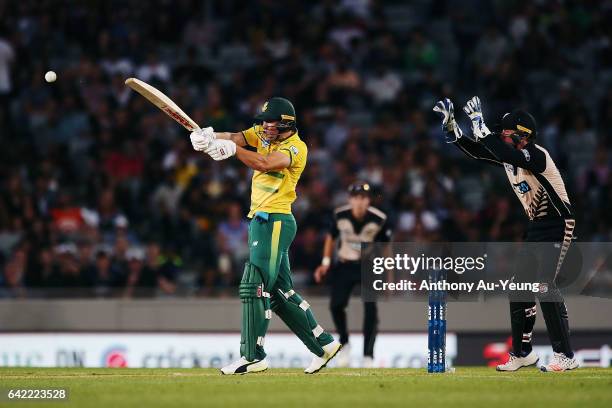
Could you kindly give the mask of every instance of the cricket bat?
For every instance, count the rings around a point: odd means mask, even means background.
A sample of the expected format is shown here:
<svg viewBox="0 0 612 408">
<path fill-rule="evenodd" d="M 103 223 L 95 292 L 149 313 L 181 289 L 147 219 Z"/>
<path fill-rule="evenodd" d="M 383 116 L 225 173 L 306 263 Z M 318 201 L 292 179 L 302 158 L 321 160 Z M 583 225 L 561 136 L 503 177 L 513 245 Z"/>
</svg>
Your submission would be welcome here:
<svg viewBox="0 0 612 408">
<path fill-rule="evenodd" d="M 125 82 L 125 84 L 140 94 L 181 125 L 190 132 L 200 129 L 200 127 L 177 105 L 167 96 L 162 92 L 147 83 L 136 78 L 128 78 Z"/>
</svg>

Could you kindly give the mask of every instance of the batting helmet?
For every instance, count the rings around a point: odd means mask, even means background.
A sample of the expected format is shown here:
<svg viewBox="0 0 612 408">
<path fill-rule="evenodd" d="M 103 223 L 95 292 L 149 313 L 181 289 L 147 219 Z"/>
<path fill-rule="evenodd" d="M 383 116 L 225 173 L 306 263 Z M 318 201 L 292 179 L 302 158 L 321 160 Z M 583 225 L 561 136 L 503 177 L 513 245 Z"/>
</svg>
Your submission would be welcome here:
<svg viewBox="0 0 612 408">
<path fill-rule="evenodd" d="M 297 131 L 296 122 L 296 113 L 293 104 L 287 99 L 280 97 L 274 97 L 265 102 L 261 109 L 261 112 L 255 116 L 255 120 L 260 122 L 265 121 L 276 121 L 280 122 L 276 126 L 280 134 L 288 130 Z"/>
</svg>

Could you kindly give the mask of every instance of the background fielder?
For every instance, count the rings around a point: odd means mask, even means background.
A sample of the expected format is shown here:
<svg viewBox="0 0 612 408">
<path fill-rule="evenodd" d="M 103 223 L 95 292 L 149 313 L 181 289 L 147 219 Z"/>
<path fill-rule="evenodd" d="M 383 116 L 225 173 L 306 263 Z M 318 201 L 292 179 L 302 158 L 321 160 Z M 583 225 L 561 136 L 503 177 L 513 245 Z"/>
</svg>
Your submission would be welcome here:
<svg viewBox="0 0 612 408">
<path fill-rule="evenodd" d="M 330 311 L 343 347 L 338 356 L 338 366 L 345 367 L 350 366 L 350 358 L 349 335 L 347 325 L 346 310 L 354 285 L 361 285 L 361 271 L 360 267 L 361 251 L 361 244 L 369 242 L 388 242 L 391 238 L 391 230 L 388 225 L 386 214 L 371 205 L 371 186 L 364 182 L 357 182 L 349 186 L 349 204 L 335 209 L 331 230 L 326 236 L 323 253 L 322 264 L 315 270 L 315 280 L 318 284 L 329 274 L 328 280 L 330 285 Z M 364 302 L 363 334 L 364 338 L 363 361 L 363 367 L 371 367 L 373 363 L 373 355 L 378 323 L 378 315 L 376 302 Z M 331 260 L 336 247 L 337 261 L 330 271 Z"/>
<path fill-rule="evenodd" d="M 248 240 L 250 253 L 238 291 L 242 302 L 241 359 L 221 369 L 223 374 L 241 374 L 266 370 L 268 366 L 264 349 L 264 340 L 273 310 L 300 339 L 315 356 L 305 372 L 309 374 L 316 373 L 330 361 L 342 346 L 317 323 L 308 303 L 293 289 L 288 252 L 297 230 L 296 223 L 291 211 L 291 205 L 296 198 L 296 186 L 307 162 L 307 147 L 297 133 L 295 109 L 289 101 L 283 98 L 275 97 L 265 103 L 255 119 L 262 123 L 239 133 L 215 133 L 211 127 L 195 131 L 190 135 L 194 150 L 204 151 L 216 160 L 224 160 L 234 155 L 245 164 L 254 170 L 251 188 L 251 206 L 248 216 L 251 220 L 249 227 Z M 258 150 L 254 152 L 241 147 L 247 145 Z"/>
</svg>

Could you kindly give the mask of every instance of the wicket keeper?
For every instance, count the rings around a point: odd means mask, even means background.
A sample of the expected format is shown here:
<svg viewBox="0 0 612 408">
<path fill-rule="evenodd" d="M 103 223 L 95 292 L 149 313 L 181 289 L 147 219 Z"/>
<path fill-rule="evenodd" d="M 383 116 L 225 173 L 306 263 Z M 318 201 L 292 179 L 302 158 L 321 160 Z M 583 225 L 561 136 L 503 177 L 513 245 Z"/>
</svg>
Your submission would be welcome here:
<svg viewBox="0 0 612 408">
<path fill-rule="evenodd" d="M 308 303 L 293 288 L 288 252 L 297 230 L 296 222 L 292 214 L 291 207 L 296 198 L 296 185 L 307 163 L 307 147 L 298 134 L 295 109 L 288 99 L 274 97 L 267 101 L 255 118 L 257 125 L 238 133 L 216 132 L 210 127 L 192 132 L 190 136 L 193 147 L 196 151 L 203 151 L 216 161 L 227 159 L 234 155 L 247 166 L 254 170 L 251 187 L 251 204 L 248 216 L 251 220 L 249 226 L 248 241 L 250 253 L 239 288 L 239 294 L 242 304 L 242 322 L 240 352 L 242 358 L 220 369 L 223 374 L 243 374 L 263 371 L 268 368 L 264 346 L 264 340 L 273 310 L 314 355 L 311 363 L 304 372 L 311 375 L 323 368 L 340 350 L 341 344 L 337 341 L 317 323 Z M 256 148 L 256 152 L 245 149 L 246 145 Z"/>
<path fill-rule="evenodd" d="M 547 150 L 534 142 L 537 132 L 535 119 L 528 112 L 518 109 L 504 115 L 501 120 L 501 130 L 499 134 L 491 132 L 484 122 L 480 100 L 476 95 L 463 107 L 470 120 L 475 141 L 466 138 L 455 120 L 453 104 L 448 98 L 437 103 L 433 110 L 441 114 L 447 141 L 453 143 L 468 156 L 503 168 L 509 181 L 524 209 L 529 220 L 526 237 L 526 242 L 539 242 L 556 243 L 556 254 L 546 260 L 540 271 L 549 291 L 537 293 L 554 354 L 552 360 L 539 368 L 546 372 L 559 372 L 578 368 L 571 346 L 567 309 L 555 282 L 574 235 L 575 221 L 571 204 L 559 171 Z M 510 301 L 510 313 L 512 336 L 512 351 L 508 362 L 497 366 L 497 371 L 515 371 L 525 366 L 536 365 L 538 357 L 532 349 L 532 332 L 536 317 L 535 295 L 531 294 L 532 301 Z"/>
</svg>

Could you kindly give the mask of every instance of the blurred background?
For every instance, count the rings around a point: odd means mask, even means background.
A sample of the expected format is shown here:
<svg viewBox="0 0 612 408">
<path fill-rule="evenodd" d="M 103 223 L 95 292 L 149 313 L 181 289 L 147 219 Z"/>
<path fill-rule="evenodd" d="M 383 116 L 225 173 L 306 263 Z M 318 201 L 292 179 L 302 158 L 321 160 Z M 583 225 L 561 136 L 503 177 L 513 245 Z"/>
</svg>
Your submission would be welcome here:
<svg viewBox="0 0 612 408">
<path fill-rule="evenodd" d="M 583 241 L 612 240 L 611 190 L 612 52 L 612 1 L 377 1 L 373 0 L 303 1 L 166 0 L 83 2 L 43 0 L 0 1 L 0 298 L 23 300 L 31 305 L 49 298 L 116 298 L 155 297 L 211 299 L 233 297 L 248 251 L 246 240 L 251 171 L 235 160 L 217 163 L 192 150 L 185 130 L 122 84 L 132 75 L 159 87 L 199 123 L 220 131 L 238 131 L 253 126 L 252 117 L 266 99 L 279 94 L 295 102 L 300 135 L 310 149 L 293 208 L 299 227 L 291 255 L 296 286 L 306 293 L 314 291 L 312 273 L 321 260 L 322 244 L 333 208 L 347 201 L 346 187 L 358 178 L 369 181 L 375 188 L 374 204 L 389 214 L 396 241 L 520 241 L 526 222 L 522 209 L 507 186 L 504 173 L 472 161 L 444 141 L 437 116 L 431 110 L 437 100 L 448 95 L 458 107 L 477 93 L 483 101 L 487 123 L 495 124 L 505 112 L 517 107 L 527 108 L 539 122 L 538 142 L 549 150 L 563 174 L 577 217 L 578 238 Z M 56 70 L 59 79 L 51 85 L 44 81 L 45 71 Z M 40 322 L 29 324 L 28 329 L 44 328 Z M 15 309 L 4 307 L 7 318 Z"/>
</svg>

